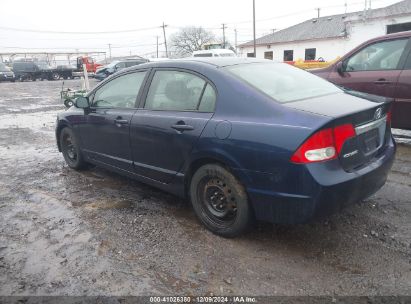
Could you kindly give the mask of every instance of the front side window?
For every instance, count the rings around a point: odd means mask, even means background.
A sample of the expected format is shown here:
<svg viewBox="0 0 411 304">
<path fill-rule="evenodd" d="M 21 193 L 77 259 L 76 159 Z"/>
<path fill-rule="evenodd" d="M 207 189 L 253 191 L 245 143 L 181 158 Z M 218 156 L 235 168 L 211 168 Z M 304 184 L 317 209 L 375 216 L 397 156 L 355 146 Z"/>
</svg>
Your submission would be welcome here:
<svg viewBox="0 0 411 304">
<path fill-rule="evenodd" d="M 156 71 L 151 83 L 146 100 L 145 109 L 156 110 L 183 111 L 205 111 L 214 108 L 214 101 L 205 101 L 202 109 L 200 109 L 200 102 L 203 95 L 205 99 L 213 99 L 208 95 L 213 94 L 207 91 L 207 82 L 203 79 L 190 73 L 178 71 Z M 213 106 L 209 106 L 211 102 Z M 210 86 L 213 91 L 213 88 Z"/>
<path fill-rule="evenodd" d="M 264 93 L 280 103 L 284 103 L 304 99 L 327 95 L 342 92 L 342 91 L 333 84 L 310 73 L 284 63 L 269 63 L 264 63 L 242 64 L 225 67 L 225 69 L 252 86 L 256 89 Z"/>
<path fill-rule="evenodd" d="M 123 75 L 116 78 L 107 83 L 100 88 L 96 91 L 93 100 L 93 107 L 123 108 L 134 108 L 139 90 L 143 83 L 146 72 L 137 72 Z"/>
<path fill-rule="evenodd" d="M 393 70 L 397 69 L 398 64 L 405 47 L 407 43 L 408 39 L 398 39 L 396 40 L 386 41 L 375 43 L 364 48 L 355 54 L 347 60 L 344 64 L 344 70 L 348 72 L 363 71 Z"/>
</svg>

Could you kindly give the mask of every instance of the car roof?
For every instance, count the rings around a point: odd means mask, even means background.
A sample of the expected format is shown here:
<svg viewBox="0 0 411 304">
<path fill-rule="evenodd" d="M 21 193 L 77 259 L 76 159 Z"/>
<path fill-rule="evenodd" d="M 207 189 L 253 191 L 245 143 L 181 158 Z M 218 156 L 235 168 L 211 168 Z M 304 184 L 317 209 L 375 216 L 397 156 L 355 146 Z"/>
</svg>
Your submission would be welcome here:
<svg viewBox="0 0 411 304">
<path fill-rule="evenodd" d="M 188 57 L 190 58 L 163 60 L 165 61 L 150 62 L 140 65 L 128 68 L 127 71 L 141 69 L 150 67 L 179 67 L 188 66 L 197 67 L 206 65 L 210 67 L 214 67 L 217 68 L 229 66 L 242 64 L 259 63 L 267 63 L 274 62 L 271 60 L 251 58 L 229 57 L 222 57 L 218 58 L 210 57 Z"/>
<path fill-rule="evenodd" d="M 407 37 L 411 37 L 411 31 L 401 31 L 403 32 L 398 32 L 385 35 L 373 38 L 367 41 L 367 42 L 375 40 L 376 41 L 389 39 L 396 38 Z"/>
</svg>

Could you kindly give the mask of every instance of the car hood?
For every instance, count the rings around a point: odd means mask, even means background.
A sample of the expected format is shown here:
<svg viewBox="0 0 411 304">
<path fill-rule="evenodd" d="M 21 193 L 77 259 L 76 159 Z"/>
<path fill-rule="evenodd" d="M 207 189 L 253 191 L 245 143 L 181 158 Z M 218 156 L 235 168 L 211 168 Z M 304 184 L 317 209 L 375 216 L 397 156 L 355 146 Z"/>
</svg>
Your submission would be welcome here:
<svg viewBox="0 0 411 304">
<path fill-rule="evenodd" d="M 331 94 L 323 96 L 307 99 L 291 102 L 283 104 L 284 106 L 295 109 L 320 115 L 336 118 L 341 117 L 375 108 L 382 104 L 388 103 L 392 101 L 392 99 L 369 94 L 346 90 L 339 93 Z"/>
</svg>

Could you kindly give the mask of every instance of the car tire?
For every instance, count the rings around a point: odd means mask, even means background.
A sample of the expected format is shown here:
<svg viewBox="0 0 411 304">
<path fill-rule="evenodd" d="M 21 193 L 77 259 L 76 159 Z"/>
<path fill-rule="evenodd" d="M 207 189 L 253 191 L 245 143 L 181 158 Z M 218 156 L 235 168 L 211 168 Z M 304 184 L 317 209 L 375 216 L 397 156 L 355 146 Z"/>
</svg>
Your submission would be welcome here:
<svg viewBox="0 0 411 304">
<path fill-rule="evenodd" d="M 190 196 L 192 205 L 195 212 L 200 221 L 212 232 L 218 235 L 229 238 L 238 236 L 246 231 L 251 225 L 253 218 L 253 213 L 249 203 L 247 195 L 243 186 L 232 173 L 220 165 L 216 164 L 208 164 L 199 168 L 194 174 L 190 183 Z"/>
<path fill-rule="evenodd" d="M 64 105 L 68 108 L 69 108 L 74 105 L 74 104 L 73 100 L 69 99 L 65 99 L 67 100 L 64 100 Z"/>
<path fill-rule="evenodd" d="M 79 146 L 79 142 L 71 128 L 66 127 L 61 130 L 60 135 L 60 145 L 63 156 L 67 164 L 70 168 L 78 170 L 86 168 L 86 163 L 83 157 Z"/>
<path fill-rule="evenodd" d="M 51 79 L 49 80 L 59 80 L 60 78 L 60 77 L 59 73 L 55 72 L 53 72 L 51 76 Z"/>
</svg>

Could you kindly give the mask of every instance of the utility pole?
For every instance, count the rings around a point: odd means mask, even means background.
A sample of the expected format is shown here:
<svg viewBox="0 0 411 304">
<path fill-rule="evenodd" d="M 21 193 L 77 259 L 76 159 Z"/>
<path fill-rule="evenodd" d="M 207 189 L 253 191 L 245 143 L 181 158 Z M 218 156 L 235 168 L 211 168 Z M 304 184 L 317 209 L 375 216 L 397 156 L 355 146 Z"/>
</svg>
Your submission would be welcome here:
<svg viewBox="0 0 411 304">
<path fill-rule="evenodd" d="M 163 21 L 163 23 L 161 27 L 163 28 L 164 41 L 165 45 L 166 58 L 167 57 L 168 59 L 168 51 L 167 46 L 166 35 L 165 28 L 169 25 L 165 25 Z"/>
<path fill-rule="evenodd" d="M 157 45 L 156 50 L 156 56 L 158 59 L 158 53 L 159 49 L 158 51 L 159 44 L 158 43 L 159 39 L 158 41 L 159 37 L 160 36 L 156 36 L 156 47 Z"/>
<path fill-rule="evenodd" d="M 253 0 L 253 46 L 254 52 L 253 54 L 256 59 L 256 28 L 255 11 L 255 0 Z"/>
<path fill-rule="evenodd" d="M 275 28 L 273 29 L 272 30 L 272 34 L 274 34 L 276 30 Z"/>
<path fill-rule="evenodd" d="M 110 43 L 108 44 L 109 50 L 109 57 L 111 60 L 112 56 L 111 49 L 111 44 Z"/>
<path fill-rule="evenodd" d="M 225 32 L 226 24 L 223 23 L 222 25 L 223 35 L 223 48 L 225 49 L 226 44 L 225 39 Z"/>
<path fill-rule="evenodd" d="M 235 37 L 235 44 L 236 54 L 237 52 L 237 48 L 238 44 L 237 43 L 237 29 L 234 29 Z"/>
<path fill-rule="evenodd" d="M 317 18 L 320 18 L 320 12 L 321 8 L 316 8 L 317 12 Z"/>
</svg>

